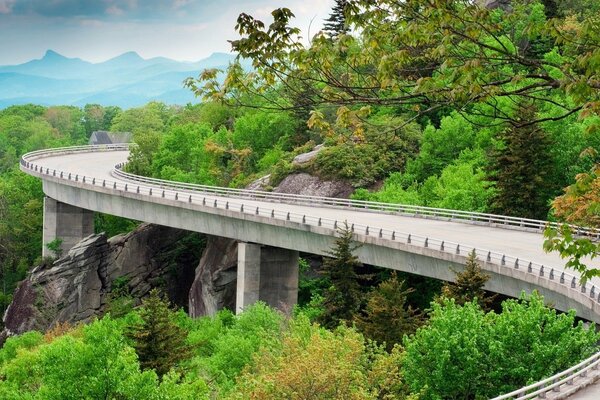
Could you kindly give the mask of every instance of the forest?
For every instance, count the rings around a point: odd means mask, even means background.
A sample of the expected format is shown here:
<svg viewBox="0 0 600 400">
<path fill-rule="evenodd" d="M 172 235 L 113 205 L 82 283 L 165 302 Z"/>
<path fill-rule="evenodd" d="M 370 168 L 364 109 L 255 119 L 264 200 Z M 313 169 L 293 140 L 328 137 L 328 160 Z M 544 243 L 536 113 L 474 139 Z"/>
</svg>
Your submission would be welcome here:
<svg viewBox="0 0 600 400">
<path fill-rule="evenodd" d="M 274 188 L 288 175 L 299 172 L 349 183 L 354 189 L 352 198 L 500 214 L 600 227 L 600 5 L 593 0 L 514 0 L 489 9 L 469 0 L 338 0 L 322 30 L 306 44 L 293 24 L 293 9 L 274 9 L 270 23 L 242 13 L 235 26 L 241 38 L 232 42 L 232 50 L 253 64 L 250 71 L 234 61 L 226 71 L 206 70 L 184 82 L 199 98 L 199 103 L 173 107 L 155 101 L 131 110 L 90 104 L 84 107 L 23 105 L 0 109 L 0 272 L 3 284 L 0 305 L 4 311 L 17 284 L 40 260 L 43 194 L 39 180 L 18 171 L 18 158 L 27 151 L 86 143 L 93 130 L 132 131 L 134 140 L 127 169 L 137 174 L 179 181 L 241 188 L 269 174 L 266 190 Z M 115 289 L 108 312 L 87 324 L 59 324 L 47 332 L 31 332 L 8 339 L 0 351 L 0 397 L 8 399 L 67 399 L 71 398 L 150 399 L 224 398 L 239 399 L 483 399 L 505 393 L 563 370 L 597 351 L 598 333 L 571 313 L 557 313 L 535 291 L 510 300 L 482 290 L 488 278 L 472 256 L 454 285 L 362 266 L 356 259 L 350 233 L 341 228 L 338 241 L 316 277 L 306 260 L 301 262 L 300 302 L 289 317 L 259 303 L 236 316 L 226 309 L 214 316 L 192 319 L 171 307 L 157 290 L 133 309 L 127 291 Z M 600 243 L 574 237 L 567 225 L 557 231 L 547 230 L 546 250 L 560 252 L 587 278 L 599 272 L 586 268 L 581 258 L 600 254 Z M 95 229 L 112 235 L 131 230 L 136 222 L 98 214 Z M 291 160 L 323 143 L 315 159 L 299 166 Z"/>
</svg>

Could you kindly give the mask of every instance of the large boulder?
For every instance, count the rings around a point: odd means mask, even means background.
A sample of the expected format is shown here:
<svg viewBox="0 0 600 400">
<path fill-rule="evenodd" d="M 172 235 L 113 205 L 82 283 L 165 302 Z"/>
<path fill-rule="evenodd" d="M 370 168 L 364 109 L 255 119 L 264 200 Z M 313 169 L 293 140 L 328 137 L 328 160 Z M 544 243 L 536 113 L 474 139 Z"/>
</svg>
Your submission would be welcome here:
<svg viewBox="0 0 600 400">
<path fill-rule="evenodd" d="M 280 193 L 296 194 L 314 196 L 342 198 L 348 198 L 353 193 L 354 189 L 349 182 L 338 180 L 324 180 L 316 176 L 311 175 L 307 173 L 297 173 L 290 175 L 283 179 L 277 187 L 272 191 Z"/>
<path fill-rule="evenodd" d="M 66 256 L 48 265 L 42 265 L 34 268 L 16 290 L 13 301 L 6 310 L 4 317 L 5 335 L 18 334 L 32 329 L 44 331 L 59 322 L 74 323 L 87 320 L 104 313 L 111 288 L 117 279 L 125 283 L 137 304 L 154 287 L 161 287 L 175 304 L 187 307 L 187 295 L 193 279 L 194 268 L 198 260 L 184 257 L 175 257 L 167 260 L 164 254 L 171 254 L 181 246 L 182 240 L 191 233 L 182 230 L 155 225 L 143 224 L 134 231 L 109 239 L 103 234 L 90 235 L 74 246 Z M 185 253 L 197 253 L 190 249 L 184 249 Z"/>
</svg>

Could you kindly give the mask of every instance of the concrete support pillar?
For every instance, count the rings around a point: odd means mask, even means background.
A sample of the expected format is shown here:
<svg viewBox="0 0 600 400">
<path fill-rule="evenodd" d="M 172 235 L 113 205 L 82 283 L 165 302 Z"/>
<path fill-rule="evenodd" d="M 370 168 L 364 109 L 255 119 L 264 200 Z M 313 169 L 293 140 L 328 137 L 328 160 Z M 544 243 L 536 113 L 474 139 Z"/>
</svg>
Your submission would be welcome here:
<svg viewBox="0 0 600 400">
<path fill-rule="evenodd" d="M 290 313 L 293 306 L 297 303 L 298 291 L 298 251 L 290 250 L 247 243 L 238 243 L 238 250 L 236 312 L 240 313 L 243 309 L 259 300 L 286 313 Z"/>
<path fill-rule="evenodd" d="M 46 248 L 46 244 L 51 242 L 56 239 L 61 239 L 62 243 L 61 247 L 63 256 L 77 243 L 82 239 L 94 233 L 94 215 L 92 211 L 69 205 L 55 200 L 49 197 L 44 197 L 43 244 L 42 253 L 43 257 L 50 256 L 55 256 L 55 254 Z"/>
</svg>

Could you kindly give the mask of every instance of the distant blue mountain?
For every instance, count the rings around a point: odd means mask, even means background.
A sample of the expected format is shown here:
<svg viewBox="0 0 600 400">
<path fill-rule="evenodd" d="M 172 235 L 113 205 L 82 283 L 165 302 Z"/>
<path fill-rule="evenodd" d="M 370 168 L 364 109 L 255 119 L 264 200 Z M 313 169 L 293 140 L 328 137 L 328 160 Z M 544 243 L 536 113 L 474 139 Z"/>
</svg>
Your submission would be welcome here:
<svg viewBox="0 0 600 400">
<path fill-rule="evenodd" d="M 0 109 L 15 104 L 32 103 L 46 105 L 75 105 L 82 106 L 88 103 L 95 103 L 105 105 L 114 105 L 126 108 L 142 105 L 153 100 L 163 101 L 168 104 L 184 104 L 195 101 L 193 94 L 182 86 L 183 79 L 192 76 L 196 76 L 205 68 L 225 68 L 235 59 L 234 55 L 223 53 L 214 53 L 209 57 L 196 62 L 180 62 L 162 57 L 144 59 L 135 52 L 128 52 L 100 63 L 92 63 L 76 58 L 68 58 L 49 49 L 42 58 L 17 65 L 7 66 L 0 66 Z"/>
</svg>

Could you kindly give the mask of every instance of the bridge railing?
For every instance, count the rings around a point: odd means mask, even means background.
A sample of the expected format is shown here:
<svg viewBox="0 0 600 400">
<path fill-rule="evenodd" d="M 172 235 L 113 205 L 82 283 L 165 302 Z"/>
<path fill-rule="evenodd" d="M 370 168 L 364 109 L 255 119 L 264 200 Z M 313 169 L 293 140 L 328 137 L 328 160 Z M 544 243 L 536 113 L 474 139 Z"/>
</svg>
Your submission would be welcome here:
<svg viewBox="0 0 600 400">
<path fill-rule="evenodd" d="M 504 227 L 510 227 L 514 229 L 542 231 L 548 227 L 557 228 L 563 224 L 546 221 L 493 214 L 410 205 L 325 197 L 271 192 L 254 190 L 219 187 L 170 181 L 153 178 L 144 177 L 122 171 L 126 163 L 120 163 L 115 166 L 114 174 L 124 179 L 141 183 L 157 185 L 175 190 L 184 190 L 197 191 L 227 197 L 245 198 L 275 202 L 315 205 L 349 208 L 371 211 L 392 213 L 414 217 L 428 218 L 442 220 L 464 222 L 474 224 Z M 569 225 L 576 235 L 591 237 L 595 239 L 600 239 L 600 229 Z"/>
<path fill-rule="evenodd" d="M 76 148 L 65 148 L 54 151 L 43 150 L 26 154 L 21 159 L 22 168 L 42 177 L 48 176 L 94 187 L 108 188 L 120 192 L 174 201 L 193 206 L 208 207 L 286 221 L 330 230 L 332 234 L 346 225 L 346 221 L 317 217 L 310 215 L 283 211 L 244 203 L 244 199 L 262 200 L 264 198 L 252 196 L 257 193 L 265 196 L 272 193 L 236 189 L 216 188 L 208 186 L 185 184 L 136 176 L 127 173 L 128 182 L 100 179 L 44 167 L 30 160 L 46 155 L 85 151 L 124 150 L 124 146 L 81 146 Z M 580 302 L 584 296 L 596 303 L 600 303 L 600 286 L 582 282 L 578 276 L 542 264 L 501 253 L 454 242 L 361 224 L 349 223 L 348 228 L 360 239 L 373 237 L 401 244 L 426 248 L 448 254 L 465 256 L 474 251 L 478 259 L 488 263 L 534 275 L 536 278 L 562 285 L 571 293 L 571 298 L 579 296 Z M 498 397 L 493 400 L 544 398 L 546 393 L 560 391 L 572 384 L 574 380 L 585 375 L 600 364 L 600 351 L 588 359 L 569 369 L 539 382 Z M 226 199 L 213 197 L 233 197 L 235 193 L 243 193 L 236 198 Z M 314 199 L 310 196 L 299 196 L 306 199 Z M 221 189 L 228 195 L 221 194 Z M 332 205 L 340 205 L 333 201 Z"/>
<path fill-rule="evenodd" d="M 226 197 L 244 198 L 274 202 L 314 205 L 359 209 L 357 210 L 391 213 L 416 217 L 500 227 L 507 227 L 519 230 L 542 231 L 548 227 L 557 228 L 563 224 L 533 219 L 514 217 L 495 214 L 410 205 L 348 199 L 280 193 L 256 190 L 229 188 L 170 181 L 153 178 L 145 177 L 125 172 L 123 169 L 126 163 L 120 163 L 115 166 L 113 173 L 120 178 L 142 183 L 158 185 L 162 187 L 178 190 L 198 191 Z M 76 146 L 35 151 L 23 156 L 22 160 L 29 161 L 38 157 L 52 154 L 57 155 L 69 153 L 95 151 L 123 151 L 129 149 L 129 144 L 114 144 L 110 145 Z M 600 229 L 569 225 L 576 235 L 590 237 L 596 240 L 600 239 Z"/>
<path fill-rule="evenodd" d="M 491 400 L 505 400 L 509 399 L 524 400 L 539 398 L 546 398 L 547 392 L 560 393 L 561 389 L 571 387 L 574 383 L 574 379 L 581 378 L 586 378 L 589 373 L 593 371 L 597 371 L 600 365 L 600 351 L 576 365 L 568 369 L 558 373 L 548 378 L 506 394 L 496 397 Z"/>
</svg>

